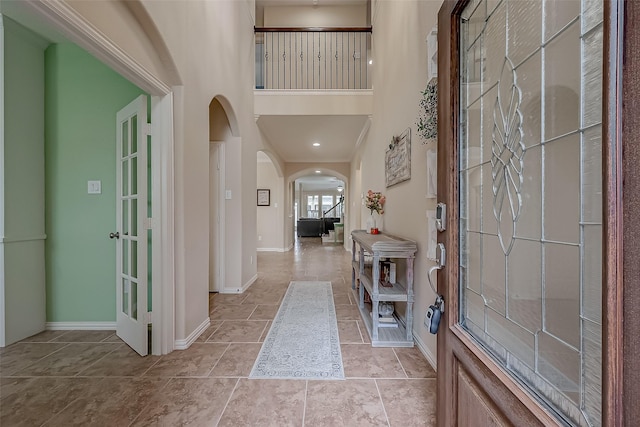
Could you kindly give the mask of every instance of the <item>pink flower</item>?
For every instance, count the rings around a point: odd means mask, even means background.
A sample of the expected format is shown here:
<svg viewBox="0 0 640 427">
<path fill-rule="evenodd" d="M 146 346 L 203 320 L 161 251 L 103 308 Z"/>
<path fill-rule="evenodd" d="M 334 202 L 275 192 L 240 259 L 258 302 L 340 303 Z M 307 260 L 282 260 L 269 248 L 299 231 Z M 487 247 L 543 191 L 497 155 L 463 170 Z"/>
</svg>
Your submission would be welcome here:
<svg viewBox="0 0 640 427">
<path fill-rule="evenodd" d="M 380 214 L 384 214 L 383 206 L 386 201 L 386 197 L 379 192 L 373 192 L 372 190 L 368 190 L 365 205 L 371 212 L 373 214 L 374 211 Z"/>
</svg>

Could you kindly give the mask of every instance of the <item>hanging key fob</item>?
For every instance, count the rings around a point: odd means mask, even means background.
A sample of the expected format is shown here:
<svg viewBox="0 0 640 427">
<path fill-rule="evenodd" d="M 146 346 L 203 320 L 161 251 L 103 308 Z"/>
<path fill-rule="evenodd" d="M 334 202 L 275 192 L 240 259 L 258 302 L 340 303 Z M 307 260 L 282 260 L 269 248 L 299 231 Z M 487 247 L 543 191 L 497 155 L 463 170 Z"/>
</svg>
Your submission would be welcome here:
<svg viewBox="0 0 640 427">
<path fill-rule="evenodd" d="M 440 295 L 438 297 L 433 305 L 430 305 L 426 313 L 425 324 L 428 327 L 431 334 L 436 334 L 438 331 L 439 325 L 443 311 L 444 301 Z"/>
</svg>

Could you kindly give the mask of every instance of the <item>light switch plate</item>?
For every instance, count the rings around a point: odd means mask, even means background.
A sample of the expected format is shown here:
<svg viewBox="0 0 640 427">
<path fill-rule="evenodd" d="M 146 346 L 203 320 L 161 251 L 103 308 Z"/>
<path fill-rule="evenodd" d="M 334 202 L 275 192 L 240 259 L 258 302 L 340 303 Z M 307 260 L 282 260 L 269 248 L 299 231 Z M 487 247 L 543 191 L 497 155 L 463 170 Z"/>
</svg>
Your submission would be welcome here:
<svg viewBox="0 0 640 427">
<path fill-rule="evenodd" d="M 225 199 L 227 200 L 231 200 L 232 198 L 232 191 L 230 190 L 226 190 L 225 193 Z"/>
<path fill-rule="evenodd" d="M 99 180 L 95 180 L 91 181 L 91 179 L 88 183 L 87 190 L 88 194 L 101 194 L 101 181 Z"/>
</svg>

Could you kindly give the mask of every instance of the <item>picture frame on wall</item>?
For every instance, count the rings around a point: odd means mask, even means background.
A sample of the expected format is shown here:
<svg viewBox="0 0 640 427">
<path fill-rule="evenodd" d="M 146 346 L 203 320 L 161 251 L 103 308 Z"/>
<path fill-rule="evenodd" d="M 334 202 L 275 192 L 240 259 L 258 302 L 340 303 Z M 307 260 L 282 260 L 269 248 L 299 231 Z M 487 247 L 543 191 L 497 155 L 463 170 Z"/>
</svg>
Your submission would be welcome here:
<svg viewBox="0 0 640 427">
<path fill-rule="evenodd" d="M 407 128 L 403 133 L 398 136 L 394 136 L 391 143 L 385 153 L 385 179 L 387 188 L 391 186 L 410 179 L 411 177 L 411 128 Z"/>
<path fill-rule="evenodd" d="M 257 206 L 270 206 L 270 189 L 257 189 Z"/>
</svg>

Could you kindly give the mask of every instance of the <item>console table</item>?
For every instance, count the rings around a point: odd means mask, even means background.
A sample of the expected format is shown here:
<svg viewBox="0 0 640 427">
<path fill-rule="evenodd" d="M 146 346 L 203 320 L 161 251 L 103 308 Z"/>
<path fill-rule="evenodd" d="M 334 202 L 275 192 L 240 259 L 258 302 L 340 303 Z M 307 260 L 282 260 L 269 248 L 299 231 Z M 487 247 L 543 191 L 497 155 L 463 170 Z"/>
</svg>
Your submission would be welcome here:
<svg viewBox="0 0 640 427">
<path fill-rule="evenodd" d="M 414 343 L 412 334 L 413 320 L 413 306 L 414 298 L 413 285 L 414 273 L 413 268 L 417 244 L 413 241 L 394 236 L 386 233 L 370 234 L 363 230 L 355 230 L 351 233 L 353 242 L 352 253 L 352 289 L 356 290 L 356 282 L 359 281 L 358 304 L 360 312 L 374 347 L 413 347 Z M 398 322 L 397 327 L 380 326 L 379 317 L 379 303 L 384 301 L 399 302 L 405 302 L 404 324 L 394 313 Z M 397 263 L 400 271 L 404 270 L 405 274 L 403 279 L 397 281 L 391 287 L 385 287 L 380 284 L 380 261 L 386 258 Z M 365 303 L 364 296 L 365 288 L 371 298 L 371 304 Z M 365 254 L 373 258 L 371 263 L 365 262 Z"/>
</svg>

